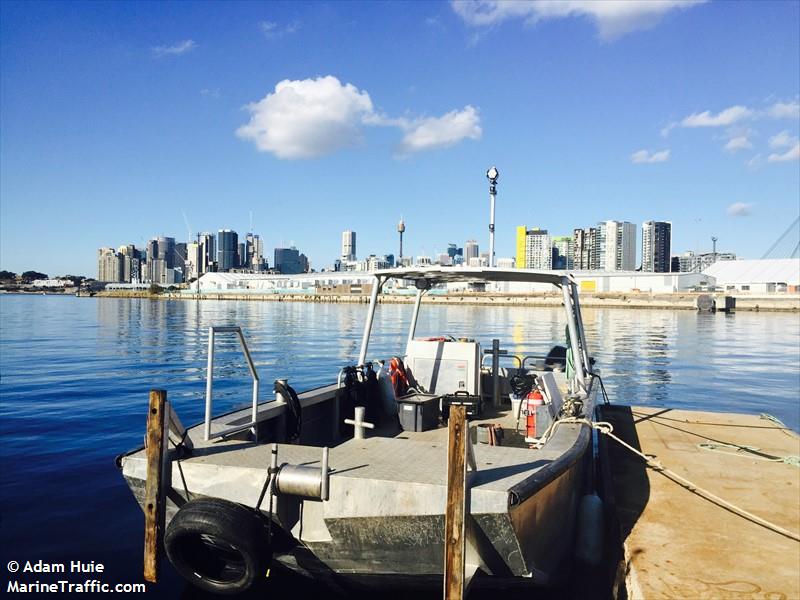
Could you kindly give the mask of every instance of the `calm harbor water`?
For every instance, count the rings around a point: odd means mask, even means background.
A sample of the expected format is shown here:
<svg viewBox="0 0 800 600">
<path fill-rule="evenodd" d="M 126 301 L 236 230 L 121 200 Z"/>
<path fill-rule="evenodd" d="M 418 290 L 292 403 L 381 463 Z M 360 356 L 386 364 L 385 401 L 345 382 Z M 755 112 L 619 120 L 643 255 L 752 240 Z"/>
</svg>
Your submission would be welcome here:
<svg viewBox="0 0 800 600">
<path fill-rule="evenodd" d="M 271 380 L 286 376 L 299 391 L 332 382 L 341 366 L 356 360 L 366 309 L 364 305 L 259 302 L 189 301 L 1 295 L 0 302 L 0 542 L 3 591 L 8 583 L 7 562 L 93 560 L 106 566 L 100 579 L 111 584 L 141 582 L 142 515 L 113 463 L 115 455 L 142 444 L 148 389 L 164 387 L 185 424 L 202 420 L 208 325 L 235 324 L 243 326 L 261 377 L 263 398 L 271 396 Z M 743 313 L 729 316 L 680 311 L 606 309 L 585 311 L 586 333 L 613 402 L 715 411 L 771 413 L 796 430 L 800 428 L 800 319 L 797 314 Z M 417 335 L 473 336 L 488 345 L 495 336 L 510 352 L 545 353 L 555 340 L 563 344 L 564 326 L 559 309 L 440 306 L 422 308 Z M 219 340 L 215 381 L 215 412 L 247 404 L 250 391 L 249 377 L 234 339 Z M 379 358 L 402 352 L 411 306 L 379 306 L 369 357 Z M 163 584 L 148 589 L 156 597 L 180 596 L 184 586 L 167 567 Z M 20 574 L 19 581 L 55 581 L 52 575 Z M 82 581 L 93 576 L 66 575 L 68 581 Z"/>
</svg>

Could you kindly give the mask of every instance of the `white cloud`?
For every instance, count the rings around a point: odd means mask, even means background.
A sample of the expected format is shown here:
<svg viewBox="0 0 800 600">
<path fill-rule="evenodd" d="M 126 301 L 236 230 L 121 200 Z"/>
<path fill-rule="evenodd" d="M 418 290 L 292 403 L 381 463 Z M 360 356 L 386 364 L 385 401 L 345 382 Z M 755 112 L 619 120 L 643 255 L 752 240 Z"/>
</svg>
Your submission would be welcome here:
<svg viewBox="0 0 800 600">
<path fill-rule="evenodd" d="M 673 129 L 679 125 L 679 123 L 675 122 L 671 122 L 660 130 L 661 136 L 666 138 L 667 137 L 668 137 L 670 133 Z"/>
<path fill-rule="evenodd" d="M 767 157 L 768 162 L 787 162 L 791 161 L 800 160 L 800 143 L 796 142 L 795 145 L 785 152 L 781 154 L 775 153 L 771 154 Z"/>
<path fill-rule="evenodd" d="M 264 36 L 270 39 L 275 39 L 290 34 L 295 33 L 301 26 L 298 21 L 294 21 L 285 25 L 281 25 L 276 22 L 264 20 L 258 23 L 258 26 Z"/>
<path fill-rule="evenodd" d="M 253 141 L 260 151 L 268 152 L 285 159 L 312 158 L 328 154 L 340 149 L 358 144 L 362 138 L 359 126 L 365 116 L 374 112 L 369 93 L 360 91 L 351 84 L 342 84 L 336 77 L 327 76 L 314 79 L 296 80 L 283 80 L 276 85 L 273 93 L 268 94 L 258 102 L 249 104 L 247 108 L 251 115 L 250 122 L 237 129 L 236 133 L 240 138 Z"/>
<path fill-rule="evenodd" d="M 680 124 L 684 127 L 707 127 L 726 126 L 751 117 L 755 113 L 750 109 L 744 106 L 737 105 L 728 108 L 714 115 L 709 111 L 705 111 L 701 113 L 695 113 L 683 119 Z"/>
<path fill-rule="evenodd" d="M 254 142 L 258 150 L 271 153 L 282 159 L 302 159 L 323 156 L 341 149 L 358 145 L 363 139 L 362 126 L 385 126 L 398 128 L 405 133 L 400 146 L 400 155 L 407 155 L 414 152 L 451 146 L 465 139 L 479 139 L 482 133 L 477 109 L 468 105 L 462 110 L 454 110 L 440 117 L 412 118 L 406 117 L 392 118 L 375 111 L 368 92 L 360 90 L 351 84 L 343 84 L 335 77 L 331 75 L 314 79 L 280 81 L 262 100 L 246 105 L 250 115 L 250 121 L 238 128 L 235 134 L 242 139 Z"/>
<path fill-rule="evenodd" d="M 480 139 L 482 132 L 478 110 L 468 104 L 463 110 L 453 110 L 440 117 L 432 117 L 415 120 L 403 127 L 406 131 L 400 146 L 400 154 L 405 155 L 418 151 L 450 147 L 465 139 Z"/>
<path fill-rule="evenodd" d="M 794 101 L 784 102 L 777 102 L 767 109 L 767 114 L 772 117 L 778 119 L 796 119 L 800 118 L 800 102 L 796 98 Z"/>
<path fill-rule="evenodd" d="M 217 99 L 220 97 L 220 88 L 204 88 L 200 90 L 201 97 Z"/>
<path fill-rule="evenodd" d="M 152 51 L 155 56 L 176 55 L 180 55 L 188 52 L 196 48 L 197 44 L 191 39 L 186 39 L 170 46 L 159 46 L 152 48 Z"/>
<path fill-rule="evenodd" d="M 731 138 L 727 143 L 724 148 L 726 150 L 733 153 L 740 150 L 751 149 L 754 147 L 746 135 L 740 135 Z"/>
<path fill-rule="evenodd" d="M 640 164 L 666 162 L 669 159 L 671 150 L 667 149 L 651 153 L 648 151 L 643 149 L 634 153 L 630 156 L 631 162 L 635 164 Z"/>
<path fill-rule="evenodd" d="M 759 153 L 754 156 L 747 161 L 746 164 L 747 167 L 753 170 L 758 170 L 762 166 L 763 162 L 763 156 Z"/>
<path fill-rule="evenodd" d="M 769 142 L 769 146 L 774 149 L 784 148 L 792 146 L 798 142 L 798 138 L 794 136 L 790 135 L 789 130 L 785 130 L 781 132 L 770 138 Z"/>
<path fill-rule="evenodd" d="M 469 25 L 476 27 L 488 27 L 510 19 L 522 19 L 527 24 L 533 24 L 543 20 L 572 17 L 587 17 L 595 22 L 600 37 L 605 40 L 611 40 L 637 30 L 647 29 L 657 24 L 663 15 L 672 10 L 685 9 L 704 2 L 705 0 L 510 0 L 452 0 L 451 4 L 454 11 Z"/>
<path fill-rule="evenodd" d="M 746 216 L 750 214 L 752 208 L 752 204 L 741 202 L 735 202 L 728 206 L 726 211 L 729 216 Z"/>
</svg>

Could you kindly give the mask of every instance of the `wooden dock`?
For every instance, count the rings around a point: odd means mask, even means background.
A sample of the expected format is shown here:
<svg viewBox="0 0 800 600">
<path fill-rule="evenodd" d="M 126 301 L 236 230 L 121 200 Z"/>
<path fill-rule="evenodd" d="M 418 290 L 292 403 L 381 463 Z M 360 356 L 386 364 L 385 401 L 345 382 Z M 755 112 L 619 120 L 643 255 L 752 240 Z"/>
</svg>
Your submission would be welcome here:
<svg viewBox="0 0 800 600">
<path fill-rule="evenodd" d="M 601 452 L 607 453 L 606 492 L 615 506 L 624 552 L 618 569 L 616 597 L 633 599 L 694 598 L 800 599 L 800 542 L 729 510 L 651 468 L 646 468 L 644 461 L 613 440 L 601 435 Z M 770 420 L 751 415 L 686 411 L 661 408 L 605 406 L 600 418 L 613 424 L 615 434 L 647 455 L 654 455 L 663 466 L 738 507 L 795 534 L 800 533 L 800 468 L 792 463 L 764 459 L 800 456 L 800 436 Z"/>
</svg>

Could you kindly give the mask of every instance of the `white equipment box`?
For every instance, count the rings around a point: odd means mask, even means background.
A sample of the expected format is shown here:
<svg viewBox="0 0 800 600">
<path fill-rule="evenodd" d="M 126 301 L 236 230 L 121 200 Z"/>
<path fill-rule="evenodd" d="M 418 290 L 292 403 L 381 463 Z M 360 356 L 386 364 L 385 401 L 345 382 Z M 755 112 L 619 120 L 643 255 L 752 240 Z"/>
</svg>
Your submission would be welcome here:
<svg viewBox="0 0 800 600">
<path fill-rule="evenodd" d="M 480 381 L 480 344 L 475 342 L 411 340 L 406 349 L 405 365 L 423 392 L 436 395 L 450 394 L 460 391 L 480 396 L 481 392 Z"/>
</svg>

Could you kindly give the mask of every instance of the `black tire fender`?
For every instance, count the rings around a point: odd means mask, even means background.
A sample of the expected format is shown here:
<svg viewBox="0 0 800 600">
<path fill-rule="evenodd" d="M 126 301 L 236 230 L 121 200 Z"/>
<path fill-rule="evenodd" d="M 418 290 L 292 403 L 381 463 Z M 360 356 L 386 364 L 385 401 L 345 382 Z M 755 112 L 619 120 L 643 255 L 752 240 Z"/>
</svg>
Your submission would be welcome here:
<svg viewBox="0 0 800 600">
<path fill-rule="evenodd" d="M 179 574 L 196 587 L 217 594 L 234 594 L 246 591 L 259 579 L 264 577 L 271 559 L 271 551 L 265 521 L 253 510 L 229 501 L 215 498 L 191 500 L 181 507 L 166 529 L 164 540 L 164 545 L 167 556 Z"/>
</svg>

